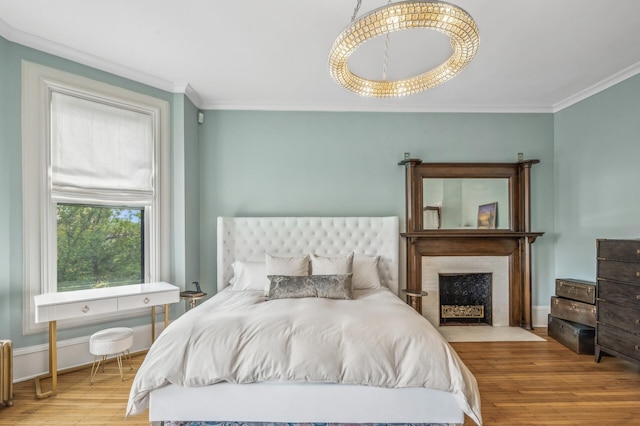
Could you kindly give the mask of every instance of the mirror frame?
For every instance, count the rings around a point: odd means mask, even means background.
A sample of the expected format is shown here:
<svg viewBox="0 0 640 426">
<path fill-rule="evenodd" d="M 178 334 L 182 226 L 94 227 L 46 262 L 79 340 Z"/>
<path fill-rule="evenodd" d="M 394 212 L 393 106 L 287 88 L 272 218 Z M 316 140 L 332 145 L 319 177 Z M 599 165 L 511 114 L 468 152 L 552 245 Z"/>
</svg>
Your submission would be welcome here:
<svg viewBox="0 0 640 426">
<path fill-rule="evenodd" d="M 458 231 L 465 232 L 520 232 L 527 231 L 528 215 L 524 200 L 528 198 L 528 182 L 524 185 L 522 174 L 523 167 L 527 168 L 538 160 L 532 160 L 515 163 L 424 163 L 416 159 L 410 159 L 402 162 L 408 169 L 406 191 L 407 232 L 454 232 Z M 495 230 L 477 229 L 424 229 L 423 218 L 423 199 L 424 181 L 428 178 L 458 178 L 462 179 L 469 178 L 477 179 L 488 178 L 498 178 L 507 180 L 509 205 L 508 207 L 509 227 Z"/>
</svg>

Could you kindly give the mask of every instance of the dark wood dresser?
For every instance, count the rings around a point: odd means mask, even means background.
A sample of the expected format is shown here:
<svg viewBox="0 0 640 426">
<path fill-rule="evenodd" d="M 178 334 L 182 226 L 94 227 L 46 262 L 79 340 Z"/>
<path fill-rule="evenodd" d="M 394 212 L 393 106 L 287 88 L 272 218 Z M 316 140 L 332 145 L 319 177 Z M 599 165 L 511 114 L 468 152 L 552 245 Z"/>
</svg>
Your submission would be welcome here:
<svg viewBox="0 0 640 426">
<path fill-rule="evenodd" d="M 603 352 L 640 364 L 640 240 L 629 240 L 597 239 L 597 313 L 595 361 L 599 362 Z"/>
</svg>

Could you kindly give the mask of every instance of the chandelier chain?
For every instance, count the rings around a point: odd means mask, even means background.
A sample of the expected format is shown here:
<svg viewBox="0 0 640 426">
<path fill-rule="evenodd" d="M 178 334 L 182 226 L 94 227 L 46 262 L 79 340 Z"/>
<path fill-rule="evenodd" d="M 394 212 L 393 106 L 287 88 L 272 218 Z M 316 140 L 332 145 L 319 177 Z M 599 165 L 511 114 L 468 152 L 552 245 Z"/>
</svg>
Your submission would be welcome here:
<svg viewBox="0 0 640 426">
<path fill-rule="evenodd" d="M 354 9 L 354 10 L 353 14 L 351 18 L 351 22 L 353 22 L 354 21 L 361 6 L 361 4 L 362 0 L 357 0 L 357 3 Z"/>
<path fill-rule="evenodd" d="M 387 64 L 388 58 L 389 36 L 389 32 L 387 32 L 385 38 L 385 43 L 384 54 L 383 65 L 382 80 L 387 80 Z M 392 0 L 388 0 L 388 2 L 387 6 L 391 6 Z"/>
</svg>

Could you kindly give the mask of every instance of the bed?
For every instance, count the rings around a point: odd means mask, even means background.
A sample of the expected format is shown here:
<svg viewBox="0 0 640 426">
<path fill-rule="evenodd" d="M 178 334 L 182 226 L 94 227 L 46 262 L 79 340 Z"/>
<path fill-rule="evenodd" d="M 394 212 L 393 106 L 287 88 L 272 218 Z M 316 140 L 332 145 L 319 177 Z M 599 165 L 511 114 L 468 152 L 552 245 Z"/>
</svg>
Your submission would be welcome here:
<svg viewBox="0 0 640 426">
<path fill-rule="evenodd" d="M 428 322 L 398 297 L 399 229 L 397 217 L 318 217 L 238 218 L 220 217 L 217 223 L 217 294 L 173 322 L 159 337 L 150 349 L 133 382 L 126 415 L 139 414 L 149 407 L 149 422 L 222 422 L 273 423 L 462 424 L 466 413 L 476 424 L 481 425 L 480 398 L 475 379 L 450 346 Z M 274 253 L 283 258 L 310 255 L 322 260 L 353 256 L 353 291 L 348 300 L 318 297 L 271 299 L 256 287 L 245 291 L 237 291 L 241 273 L 237 265 L 255 265 Z M 380 285 L 368 286 L 372 280 L 368 266 L 371 259 L 376 259 L 375 268 Z"/>
</svg>

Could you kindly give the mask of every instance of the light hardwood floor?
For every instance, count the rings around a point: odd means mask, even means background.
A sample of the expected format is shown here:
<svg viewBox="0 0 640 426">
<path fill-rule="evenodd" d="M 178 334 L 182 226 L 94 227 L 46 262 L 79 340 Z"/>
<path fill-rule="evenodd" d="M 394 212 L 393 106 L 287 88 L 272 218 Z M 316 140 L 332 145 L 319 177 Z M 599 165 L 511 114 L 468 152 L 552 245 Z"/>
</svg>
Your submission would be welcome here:
<svg viewBox="0 0 640 426">
<path fill-rule="evenodd" d="M 484 425 L 640 425 L 640 366 L 611 357 L 604 357 L 600 364 L 596 364 L 591 355 L 578 355 L 546 336 L 546 329 L 538 329 L 535 333 L 549 340 L 545 342 L 509 342 L 453 343 L 452 345 L 477 378 L 481 393 Z M 0 425 L 148 425 L 145 414 L 124 420 L 124 412 L 132 378 L 144 355 L 133 357 L 134 372 L 126 371 L 125 382 L 120 381 L 115 363 L 108 364 L 104 373 L 99 373 L 93 386 L 88 385 L 89 368 L 59 376 L 59 395 L 45 400 L 35 400 L 33 380 L 15 384 L 15 398 L 13 407 L 0 408 Z M 473 424 L 468 418 L 464 425 Z"/>
</svg>

